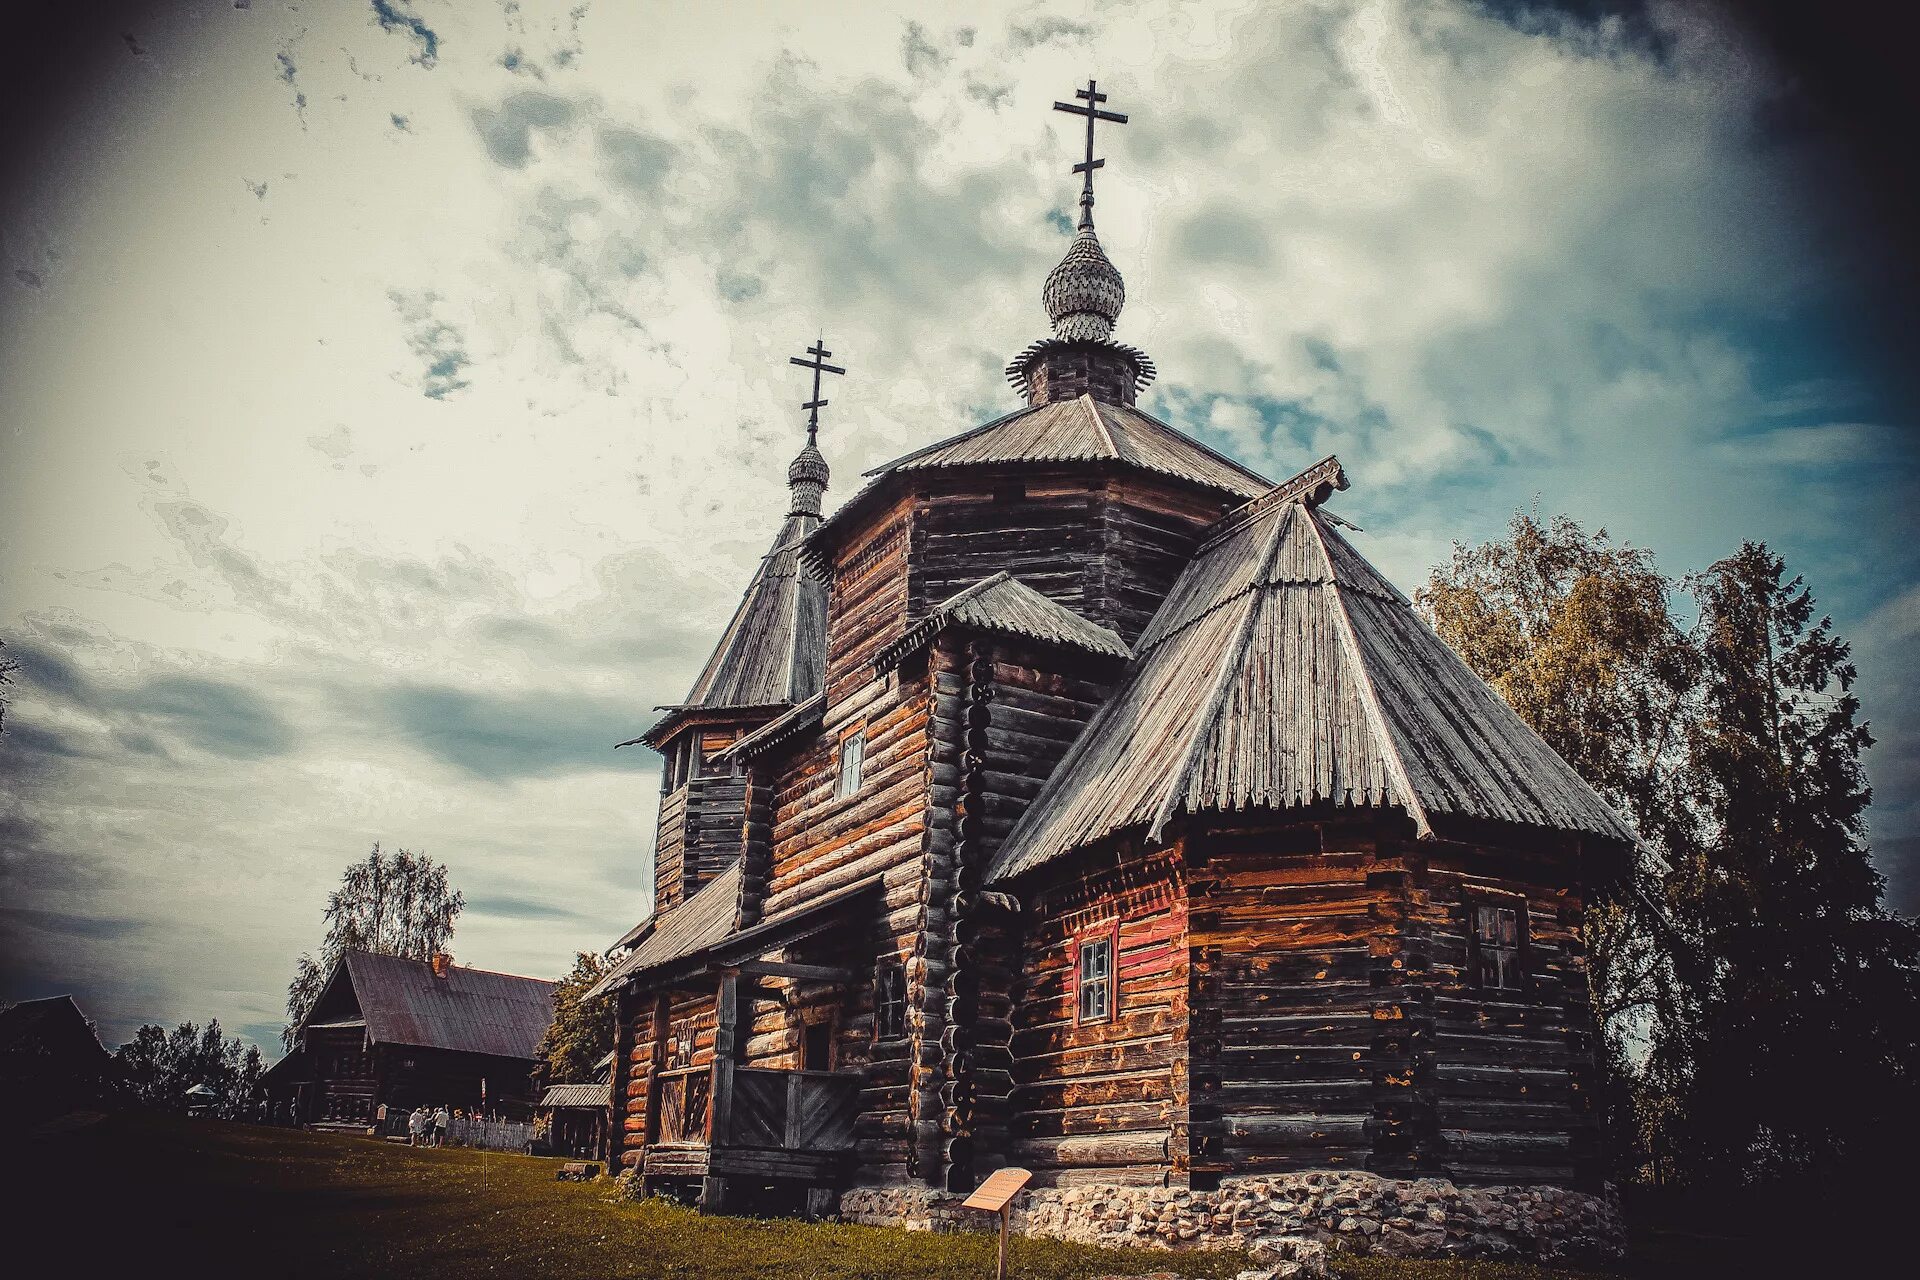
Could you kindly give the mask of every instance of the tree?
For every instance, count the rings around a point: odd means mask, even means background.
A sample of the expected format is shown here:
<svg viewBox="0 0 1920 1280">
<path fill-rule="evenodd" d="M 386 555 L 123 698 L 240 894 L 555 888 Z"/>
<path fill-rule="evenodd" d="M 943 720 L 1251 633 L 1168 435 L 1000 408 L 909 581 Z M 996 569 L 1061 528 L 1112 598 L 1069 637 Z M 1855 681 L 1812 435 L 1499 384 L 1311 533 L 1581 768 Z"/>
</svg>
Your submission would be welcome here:
<svg viewBox="0 0 1920 1280">
<path fill-rule="evenodd" d="M 426 961 L 446 949 L 465 901 L 462 893 L 451 887 L 446 867 L 404 848 L 387 855 L 376 842 L 367 858 L 345 869 L 340 887 L 330 894 L 323 916 L 328 929 L 318 955 L 304 953 L 298 958 L 296 975 L 288 987 L 288 1024 L 282 1039 L 291 1049 L 297 1027 L 319 995 L 328 976 L 346 950 L 362 950 Z"/>
<path fill-rule="evenodd" d="M 211 1020 L 202 1028 L 190 1021 L 181 1023 L 170 1033 L 154 1023 L 140 1026 L 133 1039 L 119 1047 L 115 1056 L 131 1099 L 137 1106 L 158 1110 L 181 1110 L 186 1104 L 186 1091 L 202 1083 L 215 1092 L 214 1112 L 225 1118 L 247 1118 L 256 1112 L 265 1067 L 258 1047 L 224 1036 L 217 1018 Z"/>
<path fill-rule="evenodd" d="M 1739 1170 L 1745 1182 L 1784 1182 L 1890 1161 L 1920 1133 L 1920 932 L 1881 910 L 1882 885 L 1865 844 L 1868 789 L 1861 756 L 1873 740 L 1861 717 L 1849 647 L 1815 611 L 1813 595 L 1764 544 L 1749 543 L 1689 581 L 1701 609 L 1696 644 L 1703 672 L 1701 712 L 1687 728 L 1687 773 L 1701 813 L 1697 840 L 1676 854 L 1666 887 L 1668 909 L 1680 928 L 1684 1007 L 1658 1029 L 1651 1072 L 1680 1098 L 1672 1133 L 1680 1172 L 1698 1179 Z"/>
<path fill-rule="evenodd" d="M 614 1046 L 614 1009 L 609 998 L 585 999 L 585 994 L 605 975 L 606 967 L 598 955 L 582 951 L 576 955 L 573 970 L 556 984 L 553 995 L 555 1015 L 536 1052 L 542 1084 L 589 1081 L 597 1064 Z"/>
<path fill-rule="evenodd" d="M 1456 543 L 1449 564 L 1435 569 L 1414 599 L 1444 640 L 1604 797 L 1628 815 L 1651 849 L 1689 843 L 1693 816 L 1684 769 L 1685 727 L 1697 697 L 1699 662 L 1671 607 L 1676 584 L 1659 573 L 1650 551 L 1614 542 L 1604 528 L 1591 534 L 1565 515 L 1546 519 L 1520 511 L 1510 520 L 1508 538 L 1472 547 Z M 1661 1006 L 1671 1004 L 1671 969 L 1643 886 L 1656 883 L 1662 867 L 1643 859 L 1626 885 L 1612 886 L 1589 906 L 1586 936 L 1595 1010 L 1606 1043 L 1615 1133 L 1627 1132 L 1629 1057 L 1646 1039 Z"/>
</svg>

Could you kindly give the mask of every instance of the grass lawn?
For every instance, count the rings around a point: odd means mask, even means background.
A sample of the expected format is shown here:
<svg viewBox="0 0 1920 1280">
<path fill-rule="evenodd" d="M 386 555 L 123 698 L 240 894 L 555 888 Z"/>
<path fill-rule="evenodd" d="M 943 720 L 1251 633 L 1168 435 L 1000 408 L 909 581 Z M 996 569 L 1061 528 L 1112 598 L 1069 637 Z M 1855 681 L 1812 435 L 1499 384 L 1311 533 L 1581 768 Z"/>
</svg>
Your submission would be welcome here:
<svg viewBox="0 0 1920 1280">
<path fill-rule="evenodd" d="M 608 1183 L 558 1183 L 555 1160 L 453 1149 L 420 1150 L 363 1139 L 170 1118 L 125 1115 L 58 1136 L 8 1137 L 0 1148 L 0 1177 L 7 1189 L 9 1271 L 20 1276 L 234 1275 L 439 1278 L 489 1277 L 732 1280 L 978 1279 L 992 1276 L 994 1241 L 986 1234 L 943 1236 L 889 1229 L 700 1216 L 670 1203 L 625 1203 L 610 1196 Z M 1048 1241 L 1015 1239 L 1013 1273 L 1025 1280 L 1049 1280 L 1171 1271 L 1183 1277 L 1229 1277 L 1250 1263 L 1240 1255 L 1099 1250 Z M 1541 1280 L 1579 1274 L 1508 1265 L 1357 1260 L 1341 1269 L 1352 1280 Z"/>
</svg>

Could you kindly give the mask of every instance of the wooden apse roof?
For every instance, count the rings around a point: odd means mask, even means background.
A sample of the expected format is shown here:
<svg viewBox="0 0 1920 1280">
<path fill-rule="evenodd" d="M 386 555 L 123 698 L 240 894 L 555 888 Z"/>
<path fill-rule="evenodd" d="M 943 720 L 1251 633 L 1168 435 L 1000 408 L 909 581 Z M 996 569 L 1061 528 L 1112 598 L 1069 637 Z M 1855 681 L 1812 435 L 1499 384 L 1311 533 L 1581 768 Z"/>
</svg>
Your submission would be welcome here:
<svg viewBox="0 0 1920 1280">
<path fill-rule="evenodd" d="M 1628 824 L 1424 623 L 1405 598 L 1338 533 L 1316 499 L 1346 482 L 1331 458 L 1301 478 L 1221 519 L 1141 637 L 1127 679 L 1092 718 L 1005 843 L 988 877 L 1003 882 L 1116 832 L 1138 828 L 1157 841 L 1174 815 L 1315 805 L 1400 807 L 1426 836 L 1435 817 L 1470 817 L 1634 841 Z"/>
</svg>

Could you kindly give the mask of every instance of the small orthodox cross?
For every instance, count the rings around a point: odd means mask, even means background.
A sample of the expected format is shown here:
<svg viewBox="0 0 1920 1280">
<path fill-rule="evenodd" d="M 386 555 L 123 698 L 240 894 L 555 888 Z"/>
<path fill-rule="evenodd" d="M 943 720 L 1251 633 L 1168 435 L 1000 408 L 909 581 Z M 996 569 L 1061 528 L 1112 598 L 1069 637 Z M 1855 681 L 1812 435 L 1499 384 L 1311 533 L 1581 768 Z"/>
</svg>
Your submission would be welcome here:
<svg viewBox="0 0 1920 1280">
<path fill-rule="evenodd" d="M 1079 226 L 1084 228 L 1092 226 L 1093 188 L 1093 171 L 1104 166 L 1104 159 L 1096 159 L 1094 155 L 1095 123 L 1100 120 L 1121 124 L 1128 123 L 1128 115 L 1099 109 L 1099 104 L 1107 101 L 1107 94 L 1097 92 L 1096 80 L 1090 79 L 1085 89 L 1076 91 L 1076 97 L 1085 101 L 1084 106 L 1056 101 L 1053 105 L 1054 110 L 1086 116 L 1086 158 L 1084 162 L 1074 166 L 1073 172 L 1084 174 L 1083 188 L 1080 200 L 1082 214 Z"/>
<path fill-rule="evenodd" d="M 818 410 L 830 402 L 821 396 L 821 376 L 823 372 L 841 375 L 846 373 L 846 369 L 825 363 L 832 352 L 824 348 L 823 334 L 813 346 L 806 349 L 811 359 L 790 356 L 790 363 L 813 370 L 813 383 L 812 398 L 800 407 L 809 410 L 808 445 L 816 444 L 818 425 Z"/>
</svg>

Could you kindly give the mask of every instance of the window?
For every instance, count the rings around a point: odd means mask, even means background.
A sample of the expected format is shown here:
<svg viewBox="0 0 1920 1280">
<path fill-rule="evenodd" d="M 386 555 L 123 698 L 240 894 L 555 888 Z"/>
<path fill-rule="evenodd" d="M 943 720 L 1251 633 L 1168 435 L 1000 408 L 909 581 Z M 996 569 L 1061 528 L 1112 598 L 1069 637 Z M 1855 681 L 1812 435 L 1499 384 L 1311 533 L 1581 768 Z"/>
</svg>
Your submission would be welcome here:
<svg viewBox="0 0 1920 1280">
<path fill-rule="evenodd" d="M 864 757 L 865 736 L 863 728 L 854 731 L 841 740 L 835 794 L 835 800 L 853 796 L 859 788 Z"/>
<path fill-rule="evenodd" d="M 1106 1022 L 1112 1015 L 1114 1000 L 1114 961 L 1115 939 L 1113 931 L 1084 938 L 1079 942 L 1077 964 L 1077 1023 Z"/>
<path fill-rule="evenodd" d="M 809 1071 L 828 1071 L 832 1069 L 833 1024 L 829 1021 L 818 1021 L 806 1024 L 803 1035 L 803 1054 L 802 1069 Z"/>
<path fill-rule="evenodd" d="M 904 971 L 899 964 L 883 960 L 876 968 L 874 1036 L 876 1040 L 900 1038 L 906 1034 L 906 988 Z"/>
<path fill-rule="evenodd" d="M 1471 917 L 1471 959 L 1474 982 L 1480 989 L 1521 991 L 1525 985 L 1526 924 L 1524 899 L 1477 897 L 1469 901 Z"/>
</svg>

